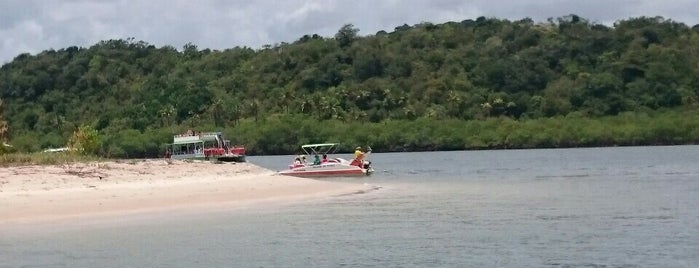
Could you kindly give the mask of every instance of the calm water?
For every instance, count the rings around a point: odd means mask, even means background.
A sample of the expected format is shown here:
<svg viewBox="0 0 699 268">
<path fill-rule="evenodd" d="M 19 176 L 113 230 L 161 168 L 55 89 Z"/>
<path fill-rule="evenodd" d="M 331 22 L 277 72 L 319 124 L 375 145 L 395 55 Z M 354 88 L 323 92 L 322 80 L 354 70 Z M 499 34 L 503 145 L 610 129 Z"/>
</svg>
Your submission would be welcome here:
<svg viewBox="0 0 699 268">
<path fill-rule="evenodd" d="M 381 189 L 363 194 L 348 195 L 260 209 L 241 209 L 200 214 L 195 217 L 174 216 L 133 223 L 115 223 L 98 227 L 93 225 L 40 232 L 0 230 L 0 267 L 284 267 L 699 267 L 699 146 L 609 148 L 372 154 L 371 158 L 378 172 L 367 178 L 341 180 L 380 185 Z M 249 157 L 249 161 L 274 169 L 286 167 L 291 156 L 265 157 Z"/>
</svg>

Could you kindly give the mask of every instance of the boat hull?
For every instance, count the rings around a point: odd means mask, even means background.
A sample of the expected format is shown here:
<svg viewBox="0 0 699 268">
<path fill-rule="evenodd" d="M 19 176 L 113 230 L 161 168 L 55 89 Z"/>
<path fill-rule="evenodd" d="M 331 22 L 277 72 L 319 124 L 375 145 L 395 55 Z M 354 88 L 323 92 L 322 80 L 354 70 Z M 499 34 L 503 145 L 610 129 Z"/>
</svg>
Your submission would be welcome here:
<svg viewBox="0 0 699 268">
<path fill-rule="evenodd" d="M 223 162 L 246 162 L 245 157 L 245 155 L 225 155 L 223 156 L 215 156 L 216 159 Z"/>
<path fill-rule="evenodd" d="M 328 163 L 330 164 L 312 165 L 293 167 L 289 169 L 278 172 L 281 175 L 293 176 L 300 177 L 341 177 L 364 176 L 371 174 L 370 170 L 364 169 L 356 166 L 340 164 L 341 163 Z"/>
<path fill-rule="evenodd" d="M 206 156 L 203 154 L 185 154 L 181 155 L 173 155 L 169 158 L 177 160 L 217 160 L 223 162 L 246 162 L 245 155 L 228 155 L 210 156 Z"/>
</svg>

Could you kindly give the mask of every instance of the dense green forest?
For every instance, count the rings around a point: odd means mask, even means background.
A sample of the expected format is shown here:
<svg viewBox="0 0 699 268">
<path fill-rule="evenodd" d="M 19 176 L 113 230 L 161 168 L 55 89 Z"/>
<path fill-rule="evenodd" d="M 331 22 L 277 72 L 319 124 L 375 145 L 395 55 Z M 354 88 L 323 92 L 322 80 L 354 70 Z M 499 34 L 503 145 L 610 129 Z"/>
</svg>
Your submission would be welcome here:
<svg viewBox="0 0 699 268">
<path fill-rule="evenodd" d="M 36 55 L 22 54 L 0 68 L 0 96 L 8 133 L 0 133 L 19 151 L 36 151 L 49 147 L 63 147 L 78 126 L 89 125 L 100 133 L 100 154 L 112 157 L 152 157 L 162 153 L 163 145 L 171 141 L 172 135 L 190 129 L 223 131 L 233 143 L 244 144 L 252 154 L 293 153 L 300 144 L 315 142 L 342 142 L 347 148 L 359 144 L 372 146 L 375 151 L 480 149 L 663 144 L 699 143 L 699 25 L 693 27 L 660 17 L 643 17 L 621 20 L 609 27 L 572 15 L 539 23 L 527 19 L 513 21 L 484 17 L 440 24 L 424 23 L 396 27 L 393 31 L 364 35 L 351 24 L 345 25 L 332 37 L 305 35 L 290 43 L 267 45 L 261 48 L 238 47 L 222 50 L 200 49 L 192 42 L 179 50 L 170 46 L 159 47 L 131 39 L 102 41 L 88 48 L 74 47 L 44 51 Z"/>
</svg>

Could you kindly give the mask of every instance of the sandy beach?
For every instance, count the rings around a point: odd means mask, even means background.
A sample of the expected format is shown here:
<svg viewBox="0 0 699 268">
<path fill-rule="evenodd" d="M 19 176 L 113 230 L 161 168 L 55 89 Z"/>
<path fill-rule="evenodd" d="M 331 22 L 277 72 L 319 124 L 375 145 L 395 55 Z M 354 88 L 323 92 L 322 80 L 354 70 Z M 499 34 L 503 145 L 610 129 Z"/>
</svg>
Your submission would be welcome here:
<svg viewBox="0 0 699 268">
<path fill-rule="evenodd" d="M 208 208 L 223 208 L 269 204 L 355 193 L 369 190 L 375 187 L 360 182 L 343 182 L 307 179 L 276 175 L 273 171 L 248 163 L 214 163 L 202 161 L 168 161 L 161 159 L 146 160 L 129 160 L 42 166 L 31 165 L 0 168 L 0 224 L 9 224 L 35 222 L 48 222 L 83 217 L 120 215 L 159 212 L 171 210 L 186 211 L 197 211 Z"/>
</svg>

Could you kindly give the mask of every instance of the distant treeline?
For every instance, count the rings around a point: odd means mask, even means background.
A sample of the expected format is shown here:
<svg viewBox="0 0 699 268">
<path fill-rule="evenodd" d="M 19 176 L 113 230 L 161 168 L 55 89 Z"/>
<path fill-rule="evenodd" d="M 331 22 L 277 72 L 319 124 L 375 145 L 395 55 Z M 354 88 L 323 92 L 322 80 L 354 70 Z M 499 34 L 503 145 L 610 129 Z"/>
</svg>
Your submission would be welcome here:
<svg viewBox="0 0 699 268">
<path fill-rule="evenodd" d="M 269 119 L 263 124 L 243 120 L 237 127 L 226 131 L 241 137 L 249 137 L 245 142 L 252 148 L 254 153 L 287 154 L 291 152 L 298 152 L 299 144 L 314 143 L 329 141 L 342 142 L 342 150 L 349 153 L 355 145 L 371 146 L 375 152 L 400 151 L 495 149 L 545 148 L 570 147 L 657 145 L 691 144 L 699 143 L 699 109 L 692 110 L 676 110 L 651 114 L 627 112 L 614 116 L 607 116 L 596 118 L 588 118 L 574 115 L 522 120 L 518 120 L 506 117 L 490 118 L 482 120 L 467 120 L 452 119 L 434 120 L 427 118 L 421 118 L 414 120 L 387 120 L 379 123 L 345 122 L 337 120 L 328 120 L 320 122 L 312 118 L 297 116 Z"/>
<path fill-rule="evenodd" d="M 23 152 L 64 146 L 73 131 L 85 123 L 94 127 L 102 138 L 101 154 L 116 157 L 157 156 L 173 135 L 187 129 L 222 130 L 236 143 L 246 144 L 252 153 L 293 153 L 300 144 L 312 142 L 343 142 L 348 148 L 356 144 L 371 145 L 376 151 L 482 149 L 696 143 L 699 139 L 696 114 L 699 91 L 699 28 L 657 17 L 641 17 L 618 21 L 613 27 L 596 24 L 572 14 L 541 24 L 528 19 L 514 21 L 486 18 L 439 24 L 423 23 L 362 36 L 352 24 L 345 25 L 331 38 L 308 34 L 291 43 L 274 44 L 257 49 L 237 47 L 221 51 L 202 49 L 191 43 L 178 50 L 170 46 L 158 47 L 134 39 L 102 41 L 88 48 L 74 47 L 45 51 L 36 55 L 22 54 L 0 68 L 0 91 L 10 143 Z"/>
</svg>

